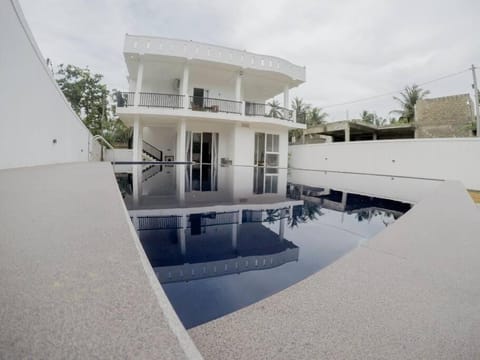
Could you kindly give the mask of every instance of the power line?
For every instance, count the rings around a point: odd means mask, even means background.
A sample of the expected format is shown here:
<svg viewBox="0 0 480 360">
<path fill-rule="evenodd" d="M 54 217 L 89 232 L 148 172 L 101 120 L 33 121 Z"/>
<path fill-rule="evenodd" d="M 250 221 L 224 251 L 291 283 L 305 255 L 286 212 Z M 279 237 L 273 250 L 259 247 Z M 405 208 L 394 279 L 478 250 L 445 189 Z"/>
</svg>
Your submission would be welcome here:
<svg viewBox="0 0 480 360">
<path fill-rule="evenodd" d="M 362 102 L 379 98 L 391 95 L 398 94 L 405 89 L 393 91 L 367 97 L 349 101 L 341 103 L 332 104 L 324 106 L 322 106 L 323 109 L 341 106 L 353 104 Z M 458 72 L 452 73 L 441 77 L 418 84 L 418 86 L 422 86 L 438 81 L 446 79 L 452 77 L 457 76 L 468 71 L 471 71 L 471 67 Z"/>
</svg>

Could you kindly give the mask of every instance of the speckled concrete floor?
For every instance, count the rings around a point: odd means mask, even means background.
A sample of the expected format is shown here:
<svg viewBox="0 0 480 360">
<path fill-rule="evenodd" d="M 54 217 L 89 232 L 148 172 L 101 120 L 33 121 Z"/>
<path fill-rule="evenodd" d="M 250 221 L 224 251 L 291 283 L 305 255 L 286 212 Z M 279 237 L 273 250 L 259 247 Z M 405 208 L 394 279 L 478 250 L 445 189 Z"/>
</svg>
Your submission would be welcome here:
<svg viewBox="0 0 480 360">
<path fill-rule="evenodd" d="M 129 220 L 116 184 L 112 168 L 109 163 L 78 163 L 5 170 L 0 172 L 0 359 L 34 358 L 39 359 L 111 359 L 125 358 L 144 359 L 192 359 L 201 357 L 174 313 L 145 256 Z"/>
<path fill-rule="evenodd" d="M 196 344 L 204 356 L 211 359 L 480 359 L 480 236 L 480 214 L 462 185 L 456 182 L 445 182 L 396 222 L 374 238 L 325 269 L 297 284 L 258 303 L 189 331 Z"/>
</svg>

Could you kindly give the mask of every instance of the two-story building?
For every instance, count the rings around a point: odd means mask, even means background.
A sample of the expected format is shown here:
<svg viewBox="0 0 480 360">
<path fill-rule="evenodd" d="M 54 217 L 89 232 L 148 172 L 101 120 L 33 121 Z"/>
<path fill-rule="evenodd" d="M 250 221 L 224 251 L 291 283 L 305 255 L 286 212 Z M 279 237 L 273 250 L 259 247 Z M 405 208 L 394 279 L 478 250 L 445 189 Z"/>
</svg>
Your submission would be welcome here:
<svg viewBox="0 0 480 360">
<path fill-rule="evenodd" d="M 230 163 L 234 165 L 285 168 L 288 163 L 288 130 L 293 129 L 304 129 L 305 125 L 296 121 L 296 114 L 290 107 L 289 90 L 305 82 L 305 68 L 276 57 L 251 53 L 246 51 L 196 42 L 156 37 L 125 35 L 124 55 L 128 71 L 129 91 L 117 94 L 117 115 L 128 126 L 133 126 L 133 161 L 141 161 L 145 159 L 163 161 L 194 162 L 187 175 L 187 186 L 198 187 L 186 190 L 201 190 L 203 181 L 210 187 L 216 180 L 215 168 L 222 163 Z M 283 103 L 273 103 L 268 100 L 283 94 Z"/>
</svg>

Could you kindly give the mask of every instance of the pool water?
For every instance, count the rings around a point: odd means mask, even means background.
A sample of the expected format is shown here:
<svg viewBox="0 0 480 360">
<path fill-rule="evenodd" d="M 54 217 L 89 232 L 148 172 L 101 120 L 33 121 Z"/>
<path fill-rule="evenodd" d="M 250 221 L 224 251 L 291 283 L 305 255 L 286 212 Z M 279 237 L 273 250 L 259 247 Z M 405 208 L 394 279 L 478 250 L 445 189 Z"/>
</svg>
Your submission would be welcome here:
<svg viewBox="0 0 480 360">
<path fill-rule="evenodd" d="M 133 170 L 133 174 L 117 174 L 119 184 L 142 245 L 158 278 L 184 326 L 190 328 L 212 320 L 254 303 L 294 284 L 324 268 L 388 226 L 410 209 L 411 204 L 373 196 L 337 190 L 330 187 L 301 183 L 303 174 L 296 172 L 294 182 L 286 170 L 270 170 L 241 167 L 218 168 L 214 173 L 215 179 L 206 177 L 194 179 L 187 166 L 158 168 L 153 176 L 144 179 L 141 174 L 152 173 L 151 168 L 141 172 L 139 168 Z M 141 181 L 131 181 L 132 176 L 139 176 Z"/>
</svg>

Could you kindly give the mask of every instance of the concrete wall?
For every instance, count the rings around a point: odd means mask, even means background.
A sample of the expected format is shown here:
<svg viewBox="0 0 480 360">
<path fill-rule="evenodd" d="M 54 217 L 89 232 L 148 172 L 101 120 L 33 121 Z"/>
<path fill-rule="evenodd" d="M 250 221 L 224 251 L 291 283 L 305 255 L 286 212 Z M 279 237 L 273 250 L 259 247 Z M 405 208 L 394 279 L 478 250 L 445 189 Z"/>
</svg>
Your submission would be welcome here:
<svg viewBox="0 0 480 360">
<path fill-rule="evenodd" d="M 335 143 L 300 145 L 294 145 L 289 148 L 291 167 L 300 169 L 323 170 L 369 174 L 388 175 L 437 179 L 460 180 L 469 189 L 480 189 L 480 171 L 478 165 L 480 158 L 480 138 L 451 138 L 449 139 L 423 139 L 401 140 L 371 141 L 344 143 Z"/>
<path fill-rule="evenodd" d="M 472 100 L 468 94 L 457 95 L 430 99 L 419 100 L 416 105 L 415 110 L 415 138 L 422 138 L 459 137 L 469 137 L 473 136 L 472 129 L 472 124 L 474 120 L 473 111 L 473 104 Z"/>
<path fill-rule="evenodd" d="M 2 84 L 0 91 L 0 168 L 6 168 L 88 160 L 91 134 L 81 121 L 75 114 L 61 92 L 47 67 L 22 14 L 19 4 L 16 0 L 5 0 L 0 2 L 0 43 L 4 49 L 0 53 L 0 77 Z"/>
</svg>

